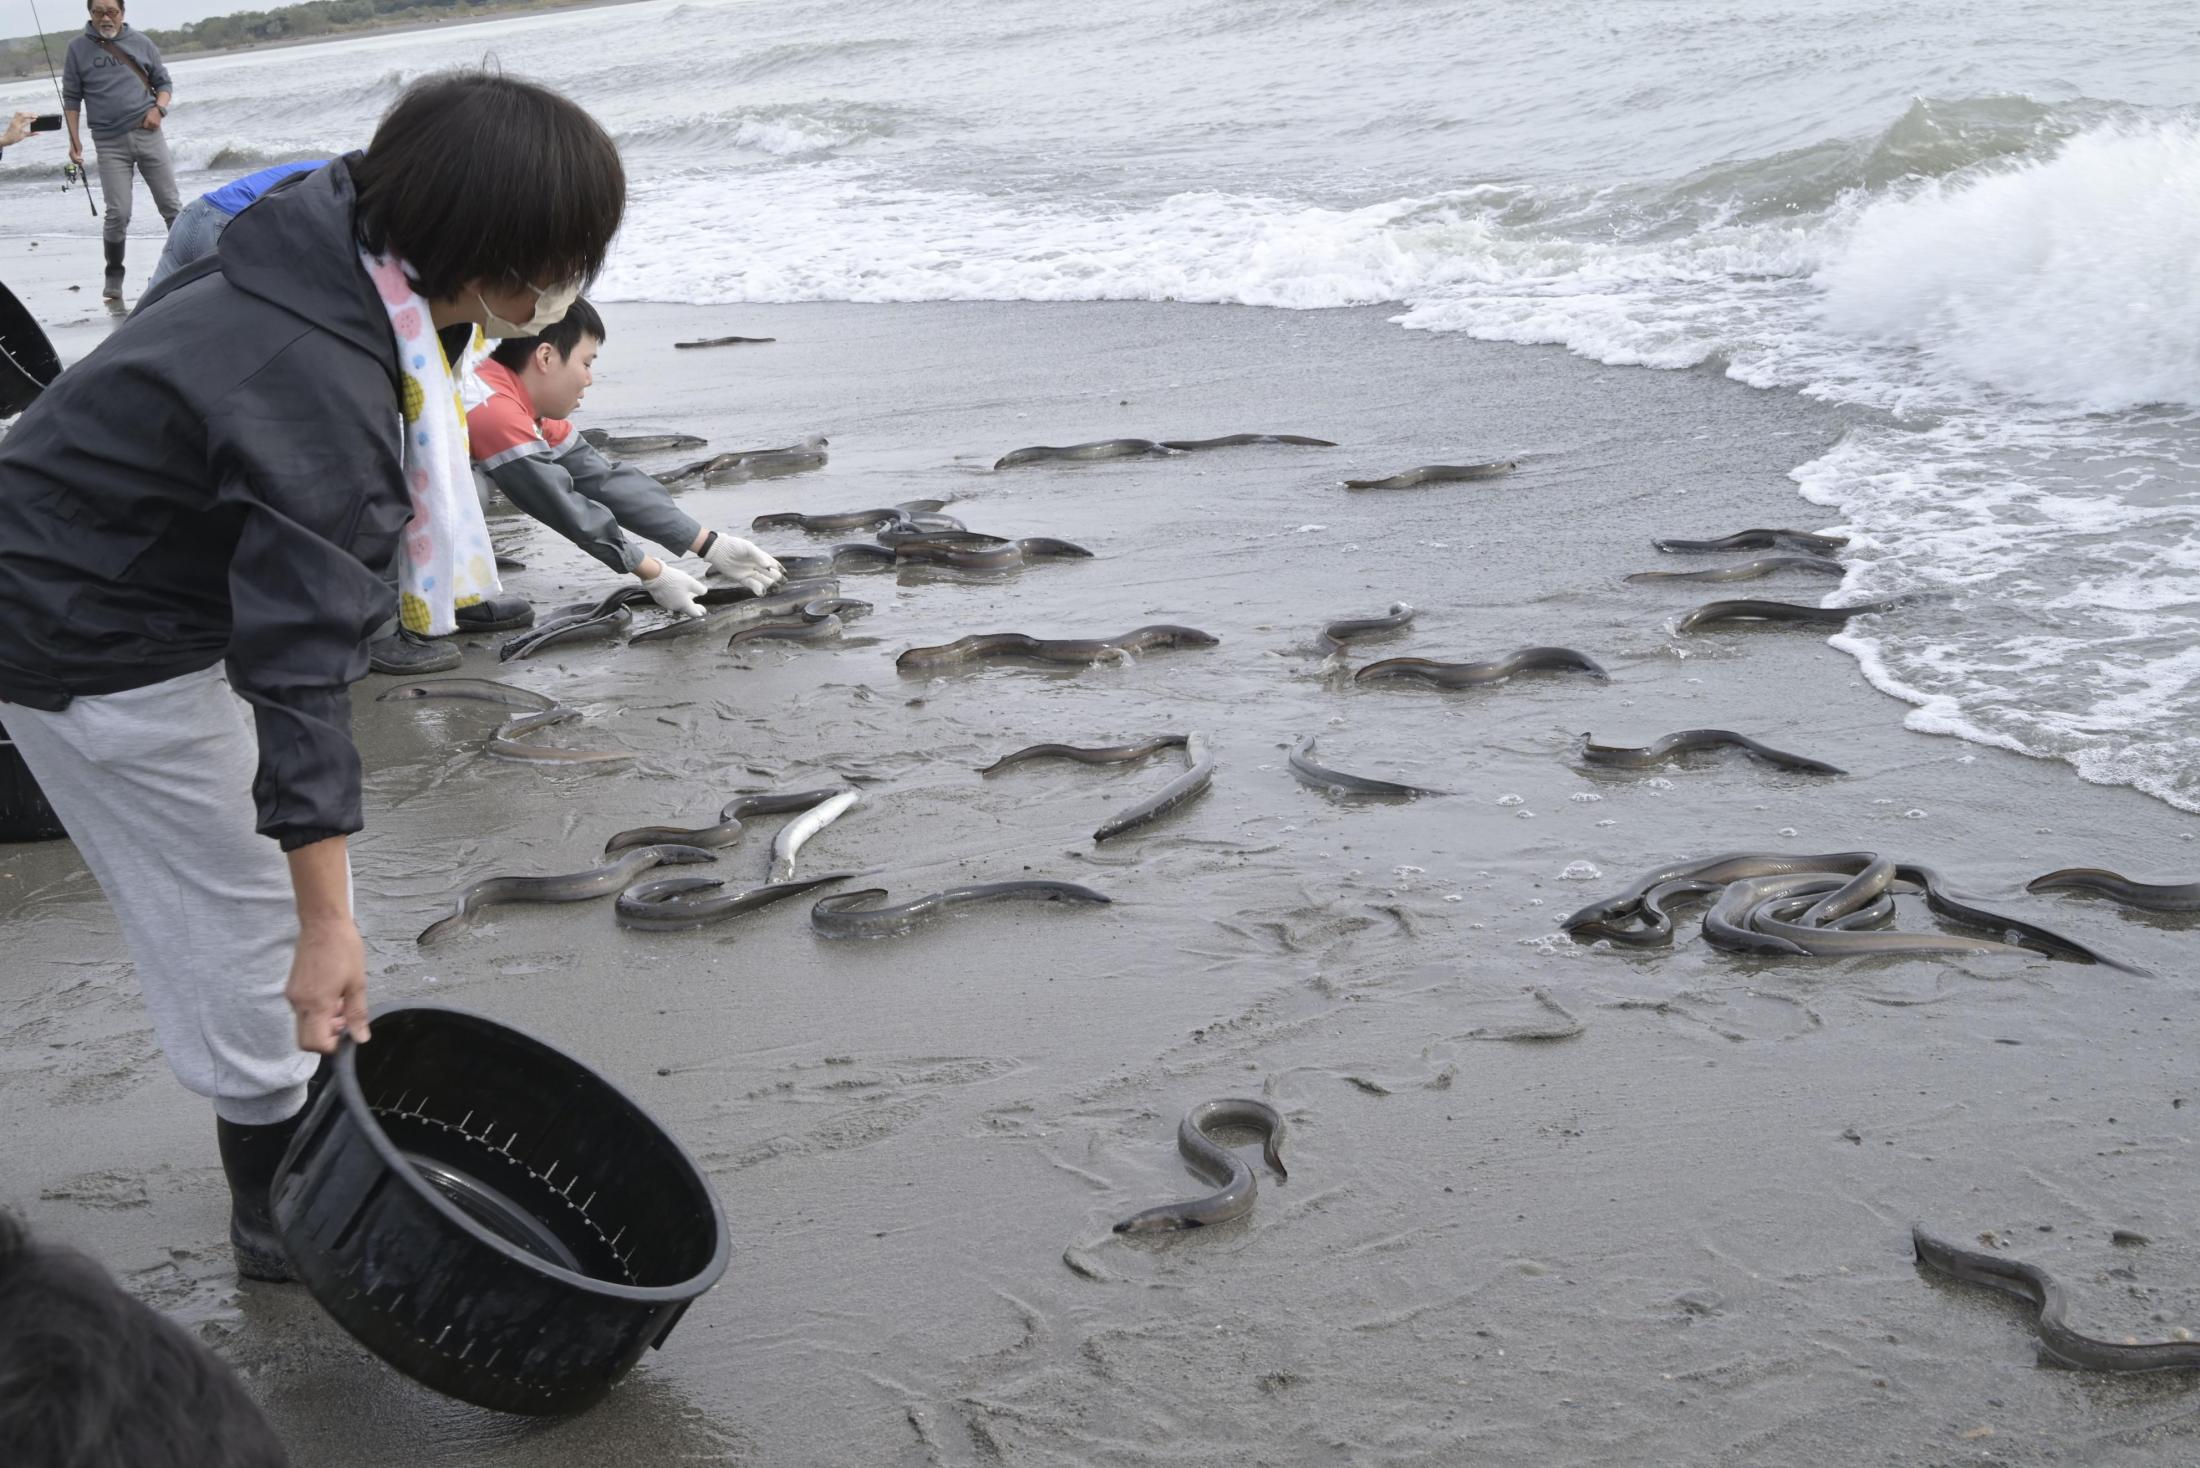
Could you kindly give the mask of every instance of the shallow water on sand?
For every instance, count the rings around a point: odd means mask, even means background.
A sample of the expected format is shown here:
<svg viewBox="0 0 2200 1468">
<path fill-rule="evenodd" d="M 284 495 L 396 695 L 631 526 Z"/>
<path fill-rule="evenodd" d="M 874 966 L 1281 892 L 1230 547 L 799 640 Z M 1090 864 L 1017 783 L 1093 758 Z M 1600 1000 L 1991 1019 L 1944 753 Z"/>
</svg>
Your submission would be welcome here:
<svg viewBox="0 0 2200 1468">
<path fill-rule="evenodd" d="M 14 1197 L 194 1313 L 270 1404 L 301 1462 L 376 1462 L 1716 1462 L 2180 1462 L 2191 1455 L 2185 1385 L 2039 1370 L 2017 1309 L 1916 1274 L 1905 1233 L 1914 1218 L 1960 1240 L 1992 1229 L 2065 1279 L 2084 1327 L 2153 1339 L 2200 1322 L 2186 1120 L 2195 1007 L 2181 981 L 2189 931 L 2082 900 L 2023 898 L 2025 878 L 2070 863 L 2191 877 L 2190 819 L 2131 792 L 2078 785 L 2062 767 L 1915 733 L 1811 630 L 1670 635 L 1669 617 L 1725 588 L 1627 585 L 1624 572 L 1681 565 L 1648 540 L 1809 521 L 1784 473 L 1845 431 L 1842 413 L 1695 373 L 1612 372 L 1564 354 L 1396 332 L 1377 311 L 1292 315 L 1228 307 L 970 305 L 619 310 L 586 423 L 707 433 L 716 449 L 830 435 L 822 472 L 682 497 L 710 525 L 936 496 L 977 530 L 1072 538 L 1098 555 L 983 581 L 847 574 L 842 591 L 876 603 L 836 647 L 579 646 L 500 668 L 484 645 L 464 670 L 544 690 L 588 709 L 545 741 L 636 751 L 633 768 L 565 774 L 494 764 L 469 751 L 481 710 L 358 702 L 372 825 L 356 862 L 379 999 L 444 999 L 533 1029 L 616 1076 L 693 1150 L 725 1198 L 737 1250 L 727 1279 L 604 1407 L 575 1423 L 521 1428 L 436 1401 L 369 1362 L 295 1296 L 226 1290 L 212 1154 L 152 1057 L 105 916 L 61 848 L 0 856 L 9 933 L 24 935 L 0 1045 L 0 1152 Z M 685 936 L 621 932 L 603 905 L 504 909 L 425 953 L 410 941 L 476 875 L 581 870 L 623 826 L 707 820 L 732 792 L 839 779 L 864 799 L 804 850 L 803 869 L 860 868 L 898 897 L 1025 874 L 1086 882 L 1117 899 L 1108 909 L 981 908 L 897 943 L 825 943 L 796 904 Z M 1774 963 L 1710 952 L 1687 921 L 1670 953 L 1587 950 L 1554 935 L 1559 916 L 1669 857 L 1737 849 L 1879 851 L 1941 867 L 1960 890 L 2151 969 L 2152 977 L 2039 959 Z M 1201 1189 L 1172 1148 L 1184 1107 L 1223 1094 L 1265 1096 L 1289 1117 L 1288 1183 L 1267 1177 L 1247 1222 L 1156 1241 L 1113 1237 L 1114 1219 Z M 1548 674 L 1477 692 L 1349 685 L 1311 647 L 1320 624 L 1401 601 L 1421 618 L 1360 653 L 1482 658 L 1555 642 L 1595 656 L 1611 682 Z M 1159 620 L 1209 629 L 1222 643 L 1079 672 L 999 665 L 925 679 L 895 672 L 896 652 L 982 630 L 1092 636 Z M 1192 728 L 1212 737 L 1220 765 L 1208 797 L 1098 850 L 1091 829 L 1181 766 L 974 768 L 1032 741 L 1099 743 Z M 1631 744 L 1693 726 L 1726 726 L 1852 771 L 1827 781 L 1719 755 L 1647 775 L 1583 770 L 1577 737 Z M 1302 432 L 1343 444 L 991 472 L 999 454 L 1028 442 Z M 1284 756 L 1307 733 L 1332 765 L 1455 792 L 1414 802 L 1342 802 L 1296 782 Z M 603 581 L 546 535 L 500 521 L 531 565 L 507 584 L 549 607 Z M 1518 456 L 1520 472 L 1496 483 L 1350 495 L 1337 481 L 1416 465 Z M 732 331 L 780 337 L 756 352 L 673 353 L 671 339 Z M 723 855 L 735 882 L 761 879 L 772 820 Z M 1815 601 L 1819 582 L 1744 588 Z M 788 550 L 857 537 L 766 534 Z"/>
</svg>

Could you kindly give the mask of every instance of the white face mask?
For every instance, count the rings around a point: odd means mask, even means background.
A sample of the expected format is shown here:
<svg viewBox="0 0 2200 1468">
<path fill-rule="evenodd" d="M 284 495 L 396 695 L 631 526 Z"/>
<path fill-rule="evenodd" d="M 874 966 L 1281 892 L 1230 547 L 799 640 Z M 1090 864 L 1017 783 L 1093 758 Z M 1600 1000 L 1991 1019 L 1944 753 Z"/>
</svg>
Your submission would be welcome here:
<svg viewBox="0 0 2200 1468">
<path fill-rule="evenodd" d="M 578 278 L 555 287 L 545 289 L 527 282 L 527 288 L 536 291 L 536 302 L 532 313 L 525 323 L 514 323 L 496 314 L 477 290 L 477 302 L 484 313 L 483 328 L 485 336 L 496 339 L 512 339 L 534 337 L 562 320 L 579 294 L 582 283 Z"/>
</svg>

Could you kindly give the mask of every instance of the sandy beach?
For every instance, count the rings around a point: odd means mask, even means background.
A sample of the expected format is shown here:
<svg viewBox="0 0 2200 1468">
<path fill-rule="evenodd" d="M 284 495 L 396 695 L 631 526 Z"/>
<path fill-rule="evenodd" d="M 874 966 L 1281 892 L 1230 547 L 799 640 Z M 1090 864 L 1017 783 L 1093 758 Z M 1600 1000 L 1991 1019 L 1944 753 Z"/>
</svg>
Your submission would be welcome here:
<svg viewBox="0 0 2200 1468">
<path fill-rule="evenodd" d="M 2200 1328 L 2188 924 L 2021 891 L 2028 877 L 2073 864 L 2190 880 L 2200 821 L 2130 790 L 2083 785 L 2068 767 L 1917 733 L 1816 630 L 1669 631 L 1674 614 L 1720 595 L 1820 598 L 1834 583 L 1806 576 L 1725 588 L 1622 581 L 1684 564 L 1650 539 L 1824 523 L 1786 475 L 1843 435 L 1844 411 L 1694 371 L 1610 369 L 1560 351 L 1398 331 L 1383 308 L 1296 312 L 1159 303 L 615 306 L 583 425 L 704 434 L 715 451 L 830 435 L 823 471 L 681 497 L 706 524 L 940 497 L 975 530 L 1074 539 L 1097 556 L 990 579 L 847 574 L 841 589 L 876 606 L 836 645 L 725 651 L 720 640 L 573 647 L 502 667 L 484 638 L 465 665 L 586 707 L 555 742 L 634 751 L 632 766 L 569 774 L 485 760 L 478 708 L 356 702 L 370 819 L 354 863 L 376 1001 L 452 1003 L 528 1029 L 606 1071 L 683 1140 L 720 1190 L 736 1247 L 727 1278 L 601 1408 L 570 1422 L 504 1419 L 434 1398 L 353 1345 L 300 1290 L 235 1282 L 210 1119 L 158 1058 L 111 915 L 68 844 L 0 848 L 0 1203 L 88 1250 L 235 1364 L 302 1464 L 1461 1464 L 2180 1463 L 2200 1452 L 2182 1384 L 2043 1370 L 2015 1302 L 1919 1274 L 1907 1241 L 1913 1219 L 1966 1242 L 1989 1232 L 2066 1283 L 2076 1324 L 2121 1341 Z M 412 940 L 476 876 L 580 870 L 624 826 L 708 820 L 732 793 L 841 781 L 864 794 L 802 862 L 870 871 L 897 896 L 1032 874 L 1090 883 L 1114 906 L 981 908 L 898 942 L 826 943 L 796 903 L 688 935 L 626 933 L 603 904 L 505 909 L 428 951 Z M 2059 929 L 2149 972 L 2032 959 L 1749 960 L 1708 949 L 1690 921 L 1670 952 L 1581 947 L 1555 932 L 1562 914 L 1670 858 L 1735 850 L 1877 851 L 1938 867 L 1972 899 Z M 1173 1149 L 1184 1107 L 1217 1095 L 1264 1096 L 1288 1116 L 1288 1183 L 1267 1176 L 1247 1221 L 1152 1242 L 1111 1236 L 1114 1219 L 1203 1189 Z M 1321 623 L 1404 600 L 1419 620 L 1349 656 L 1493 657 L 1532 643 L 1580 648 L 1611 681 L 1545 674 L 1474 692 L 1350 684 L 1312 646 Z M 1088 833 L 1178 767 L 974 769 L 1038 740 L 1100 743 L 1196 728 L 1220 758 L 1212 793 L 1145 831 L 1096 849 Z M 929 679 L 896 673 L 897 652 L 979 631 L 1102 636 L 1156 621 L 1200 626 L 1222 642 L 1079 672 L 1001 664 Z M 1626 744 L 1712 725 L 1846 767 L 1825 779 L 1718 755 L 1649 774 L 1585 770 L 1578 738 Z M 82 241 L 27 250 L 6 276 L 73 361 L 105 330 Z M 989 468 L 1020 444 L 1251 432 L 1310 433 L 1339 448 L 1249 447 L 1151 462 Z M 527 521 L 492 521 L 529 564 L 505 583 L 544 610 L 605 588 L 602 570 Z M 1294 780 L 1285 752 L 1312 733 L 1327 764 L 1454 792 L 1412 802 L 1335 800 Z M 1490 483 L 1351 494 L 1343 478 L 1510 456 L 1520 471 Z M 763 873 L 769 821 L 722 859 L 740 881 Z M 770 346 L 676 352 L 673 340 L 739 332 Z M 790 553 L 858 536 L 757 535 Z"/>
</svg>

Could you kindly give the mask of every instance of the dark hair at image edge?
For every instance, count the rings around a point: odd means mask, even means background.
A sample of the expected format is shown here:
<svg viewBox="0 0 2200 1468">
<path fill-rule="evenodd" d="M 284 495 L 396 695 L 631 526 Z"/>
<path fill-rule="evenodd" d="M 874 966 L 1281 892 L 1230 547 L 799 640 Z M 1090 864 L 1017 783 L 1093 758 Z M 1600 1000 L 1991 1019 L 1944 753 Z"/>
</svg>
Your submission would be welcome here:
<svg viewBox="0 0 2200 1468">
<path fill-rule="evenodd" d="M 623 216 L 626 180 L 616 146 L 596 121 L 568 99 L 537 85 L 485 71 L 462 71 L 429 76 L 411 86 L 384 117 L 364 155 L 352 160 L 359 234 L 368 250 L 396 252 L 410 267 L 421 293 L 430 299 L 449 298 L 472 279 L 549 287 L 599 272 Z"/>
<path fill-rule="evenodd" d="M 493 360 L 513 371 L 520 371 L 539 345 L 547 343 L 555 349 L 561 361 L 568 358 L 584 338 L 593 337 L 600 343 L 609 339 L 601 316 L 585 298 L 575 298 L 562 319 L 537 336 L 501 339 L 490 354 Z"/>
<path fill-rule="evenodd" d="M 32 1238 L 19 1220 L 0 1209 L 0 1460 L 11 1468 L 50 1464 L 109 1465 L 191 1464 L 193 1468 L 290 1468 L 290 1459 L 273 1430 L 231 1370 L 185 1329 L 124 1292 L 100 1265 L 75 1250 Z"/>
</svg>

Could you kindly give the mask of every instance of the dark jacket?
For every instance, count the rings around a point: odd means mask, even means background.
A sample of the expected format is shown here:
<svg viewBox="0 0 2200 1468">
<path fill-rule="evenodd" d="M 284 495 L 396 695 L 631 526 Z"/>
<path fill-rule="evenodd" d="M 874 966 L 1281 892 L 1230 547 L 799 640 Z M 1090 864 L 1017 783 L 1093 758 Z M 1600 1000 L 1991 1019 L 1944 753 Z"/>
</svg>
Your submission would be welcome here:
<svg viewBox="0 0 2200 1468">
<path fill-rule="evenodd" d="M 348 159 L 274 189 L 226 229 L 217 256 L 170 276 L 92 353 L 60 375 L 0 443 L 0 699 L 51 711 L 80 696 L 139 688 L 224 662 L 231 685 L 254 706 L 259 744 L 258 829 L 289 849 L 361 827 L 359 758 L 350 738 L 349 686 L 368 670 L 363 640 L 394 613 L 394 596 L 381 576 L 411 511 L 401 475 L 399 384 L 392 324 L 358 257 Z"/>
</svg>

